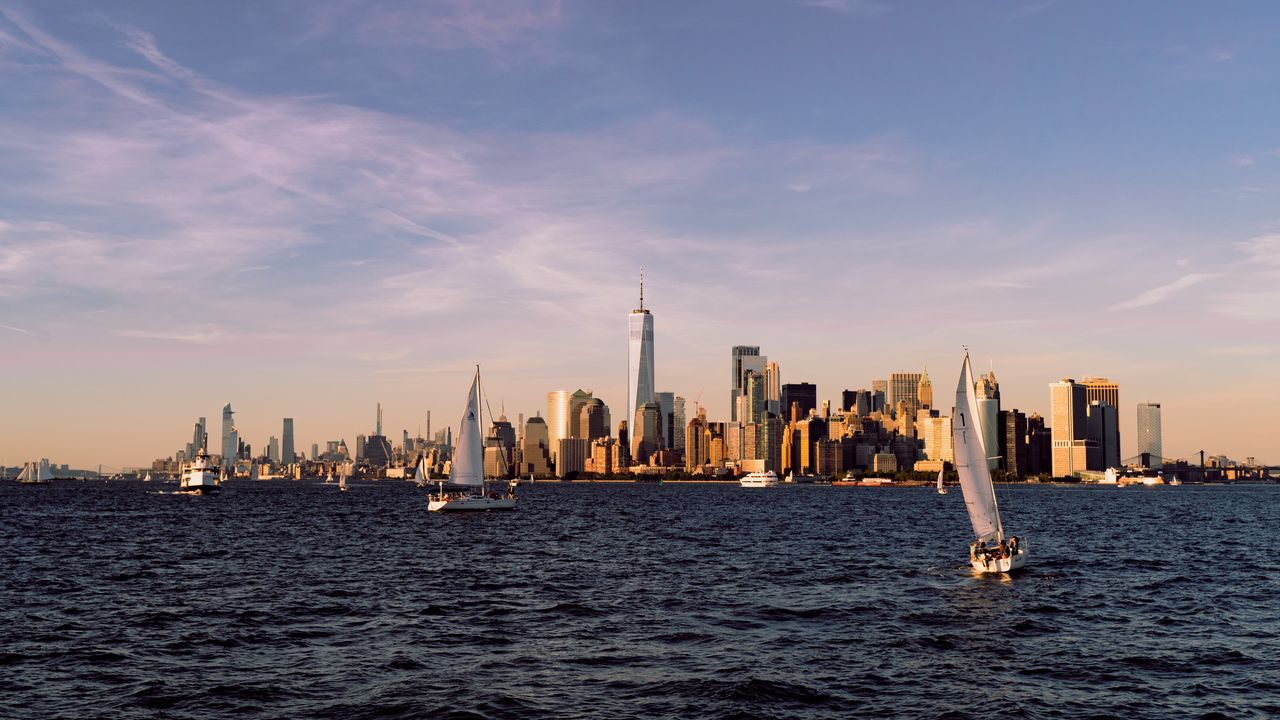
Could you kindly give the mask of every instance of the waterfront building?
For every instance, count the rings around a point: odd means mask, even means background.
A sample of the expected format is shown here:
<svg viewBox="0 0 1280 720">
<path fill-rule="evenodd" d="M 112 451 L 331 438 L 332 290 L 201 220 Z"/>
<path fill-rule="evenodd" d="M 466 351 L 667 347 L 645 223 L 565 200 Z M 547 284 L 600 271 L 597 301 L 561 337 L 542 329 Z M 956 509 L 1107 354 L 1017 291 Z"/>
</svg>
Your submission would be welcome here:
<svg viewBox="0 0 1280 720">
<path fill-rule="evenodd" d="M 551 459 L 549 430 L 546 422 L 542 417 L 534 415 L 526 421 L 523 439 L 521 446 L 521 465 L 520 472 L 521 476 L 547 477 L 551 475 Z"/>
<path fill-rule="evenodd" d="M 643 307 L 643 269 L 641 275 L 639 308 L 631 312 L 628 319 L 629 333 L 627 420 L 633 418 L 643 404 L 653 402 L 655 390 L 654 345 L 654 320 L 652 314 Z"/>
<path fill-rule="evenodd" d="M 818 410 L 816 385 L 809 383 L 788 383 L 781 386 L 781 402 L 785 414 L 790 415 L 794 404 L 799 406 L 799 418 L 804 418 Z"/>
<path fill-rule="evenodd" d="M 221 441 L 220 451 L 222 459 L 222 467 L 225 469 L 230 469 L 234 462 L 234 458 L 237 451 L 237 445 L 233 443 L 232 437 L 233 431 L 233 411 L 230 403 L 227 403 L 224 407 L 222 412 Z"/>
<path fill-rule="evenodd" d="M 582 406 L 593 397 L 591 392 L 579 389 L 572 392 L 565 390 L 552 391 L 547 394 L 547 414 L 546 419 L 551 447 L 558 450 L 559 440 L 576 436 L 579 426 L 578 420 Z"/>
<path fill-rule="evenodd" d="M 585 471 L 586 461 L 590 451 L 590 441 L 586 439 L 569 437 L 560 439 L 556 455 L 556 477 L 563 479 L 572 477 Z"/>
<path fill-rule="evenodd" d="M 685 400 L 671 392 L 660 392 L 655 394 L 655 400 L 660 408 L 659 432 L 661 437 L 658 443 L 658 449 L 683 449 L 685 421 Z"/>
<path fill-rule="evenodd" d="M 294 431 L 294 422 L 293 418 L 283 418 L 281 453 L 280 463 L 289 464 L 295 462 L 296 458 Z"/>
<path fill-rule="evenodd" d="M 270 436 L 268 441 L 267 454 L 267 459 L 272 463 L 280 464 L 281 461 L 279 440 L 274 436 Z"/>
<path fill-rule="evenodd" d="M 817 445 L 818 441 L 826 438 L 827 422 L 821 418 L 813 416 L 801 420 L 796 423 L 797 467 L 805 472 L 817 472 Z"/>
<path fill-rule="evenodd" d="M 766 379 L 763 373 L 749 370 L 746 375 L 746 380 L 743 393 L 746 400 L 745 406 L 746 412 L 746 417 L 739 416 L 739 421 L 745 423 L 759 423 L 765 412 L 768 412 L 766 389 Z"/>
<path fill-rule="evenodd" d="M 1101 434 L 1089 436 L 1098 444 L 1100 457 L 1097 466 L 1089 469 L 1096 470 L 1104 470 L 1110 467 L 1120 467 L 1121 463 L 1119 420 L 1119 391 L 1118 384 L 1106 378 L 1089 378 L 1080 381 L 1086 390 L 1086 406 L 1090 407 L 1096 402 L 1111 408 L 1111 411 L 1098 410 L 1090 426 Z"/>
<path fill-rule="evenodd" d="M 363 462 L 365 455 L 365 450 L 367 439 L 365 435 L 361 434 L 356 436 L 356 462 Z"/>
<path fill-rule="evenodd" d="M 1028 424 L 1026 415 L 1014 409 L 1009 411 L 1002 410 L 999 414 L 1000 442 L 1000 468 L 1013 477 L 1023 477 L 1029 474 L 1028 459 Z"/>
<path fill-rule="evenodd" d="M 311 459 L 314 463 L 314 461 L 318 461 L 320 456 L 318 443 L 313 443 L 311 447 Z"/>
<path fill-rule="evenodd" d="M 1027 414 L 1027 431 L 1026 435 L 1027 453 L 1027 468 L 1026 475 L 1033 476 L 1050 475 L 1052 471 L 1052 436 L 1051 429 L 1045 425 L 1044 418 L 1037 413 Z"/>
<path fill-rule="evenodd" d="M 1140 463 L 1147 467 L 1159 469 L 1163 466 L 1161 429 L 1161 403 L 1144 402 L 1138 404 L 1136 413 L 1137 423 L 1137 450 Z"/>
<path fill-rule="evenodd" d="M 1087 395 L 1085 386 L 1069 378 L 1050 384 L 1052 461 L 1051 472 L 1054 477 L 1070 477 L 1094 467 L 1099 463 L 1097 442 L 1088 437 L 1087 408 Z"/>
<path fill-rule="evenodd" d="M 685 467 L 688 472 L 693 472 L 708 463 L 709 455 L 710 432 L 707 427 L 705 412 L 700 409 L 698 415 L 687 424 L 685 432 Z"/>
<path fill-rule="evenodd" d="M 1088 403 L 1087 412 L 1088 437 L 1098 446 L 1099 450 L 1096 454 L 1095 463 L 1089 470 L 1104 471 L 1108 468 L 1119 468 L 1121 464 L 1121 455 L 1119 446 L 1118 417 L 1118 409 L 1100 400 L 1093 400 Z"/>
</svg>

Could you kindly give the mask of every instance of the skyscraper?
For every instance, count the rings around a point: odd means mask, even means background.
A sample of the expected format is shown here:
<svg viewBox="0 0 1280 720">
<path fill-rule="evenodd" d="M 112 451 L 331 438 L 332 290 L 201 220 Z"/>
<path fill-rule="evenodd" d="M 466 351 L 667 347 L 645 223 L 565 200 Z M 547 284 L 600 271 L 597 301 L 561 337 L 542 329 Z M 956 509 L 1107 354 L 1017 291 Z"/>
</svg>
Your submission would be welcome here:
<svg viewBox="0 0 1280 720">
<path fill-rule="evenodd" d="M 547 415 L 546 419 L 549 436 L 549 443 L 553 457 L 558 449 L 560 439 L 577 437 L 579 426 L 577 421 L 583 405 L 592 399 L 592 392 L 579 389 L 573 392 L 562 390 L 549 392 L 547 396 Z"/>
<path fill-rule="evenodd" d="M 765 388 L 766 406 L 769 412 L 780 416 L 782 413 L 780 368 L 778 362 L 768 362 L 765 366 Z"/>
<path fill-rule="evenodd" d="M 294 423 L 292 418 L 283 418 L 283 425 L 280 462 L 287 464 L 295 462 L 294 427 Z"/>
<path fill-rule="evenodd" d="M 1113 409 L 1109 411 L 1101 410 L 1089 410 L 1098 417 L 1090 422 L 1096 436 L 1092 438 L 1099 444 L 1101 456 L 1097 467 L 1092 469 L 1101 470 L 1110 467 L 1119 467 L 1121 462 L 1119 422 L 1119 406 L 1118 384 L 1106 378 L 1085 378 L 1081 383 L 1086 389 L 1086 403 L 1090 408 L 1095 401 Z"/>
<path fill-rule="evenodd" d="M 233 413 L 230 402 L 223 407 L 222 426 L 222 441 L 221 446 L 222 466 L 229 469 L 233 466 L 237 448 L 233 441 Z"/>
<path fill-rule="evenodd" d="M 1056 477 L 1070 477 L 1099 463 L 1097 442 L 1088 438 L 1086 387 L 1069 378 L 1050 384 L 1051 403 L 1052 475 Z"/>
<path fill-rule="evenodd" d="M 793 404 L 799 404 L 798 419 L 803 419 L 809 415 L 810 411 L 816 411 L 817 407 L 816 392 L 816 385 L 809 383 L 791 383 L 782 385 L 781 392 L 781 400 L 783 407 L 783 418 L 791 418 L 791 408 Z"/>
<path fill-rule="evenodd" d="M 890 409 L 896 411 L 899 402 L 905 401 L 907 417 L 914 419 L 919 408 L 919 386 L 922 375 L 921 373 L 898 372 L 890 374 L 888 382 L 888 393 L 887 402 Z"/>
<path fill-rule="evenodd" d="M 643 269 L 640 284 L 640 304 L 638 309 L 632 311 L 629 316 L 629 351 L 627 413 L 627 418 L 631 419 L 642 405 L 654 401 L 655 385 L 654 352 L 654 320 L 652 314 L 643 307 Z"/>
<path fill-rule="evenodd" d="M 270 436 L 268 441 L 267 456 L 268 460 L 273 463 L 280 463 L 280 447 L 279 440 L 274 436 Z"/>
<path fill-rule="evenodd" d="M 1152 468 L 1161 468 L 1163 463 L 1162 450 L 1161 421 L 1161 403 L 1144 402 L 1138 404 L 1136 413 L 1137 421 L 1137 450 L 1140 461 Z"/>
<path fill-rule="evenodd" d="M 747 375 L 752 372 L 764 374 L 767 363 L 767 357 L 760 355 L 760 348 L 756 346 L 734 346 L 731 350 L 731 398 L 730 407 L 731 421 L 752 422 L 738 417 L 738 399 L 745 393 L 747 382 Z"/>
</svg>

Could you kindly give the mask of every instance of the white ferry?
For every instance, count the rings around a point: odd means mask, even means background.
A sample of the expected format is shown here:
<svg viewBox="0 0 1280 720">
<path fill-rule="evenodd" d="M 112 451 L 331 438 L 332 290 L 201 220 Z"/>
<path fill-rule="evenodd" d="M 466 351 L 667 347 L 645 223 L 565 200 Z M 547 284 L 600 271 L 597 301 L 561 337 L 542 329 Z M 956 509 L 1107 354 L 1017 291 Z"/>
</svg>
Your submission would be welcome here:
<svg viewBox="0 0 1280 720">
<path fill-rule="evenodd" d="M 185 467 L 181 475 L 179 488 L 176 492 L 187 494 L 208 494 L 217 493 L 220 489 L 220 481 L 219 470 L 211 465 L 205 448 L 200 448 L 193 462 Z"/>
<path fill-rule="evenodd" d="M 765 488 L 778 486 L 779 480 L 777 476 L 773 471 L 766 471 L 764 472 L 753 472 L 741 478 L 739 483 L 743 487 L 750 487 L 754 488 L 759 487 Z"/>
</svg>

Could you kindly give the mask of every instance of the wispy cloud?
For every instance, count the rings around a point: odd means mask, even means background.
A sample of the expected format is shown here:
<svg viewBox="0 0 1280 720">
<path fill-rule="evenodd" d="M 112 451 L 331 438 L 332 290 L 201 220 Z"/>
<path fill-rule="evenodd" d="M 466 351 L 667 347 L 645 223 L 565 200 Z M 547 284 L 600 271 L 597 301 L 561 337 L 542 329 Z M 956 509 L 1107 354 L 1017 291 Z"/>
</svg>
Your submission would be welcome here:
<svg viewBox="0 0 1280 720">
<path fill-rule="evenodd" d="M 1254 157 L 1247 155 L 1236 155 L 1231 158 L 1231 164 L 1236 167 L 1251 167 L 1256 165 L 1256 160 Z"/>
<path fill-rule="evenodd" d="M 222 328 L 215 325 L 205 325 L 185 332 L 127 329 L 115 331 L 117 335 L 123 337 L 142 339 L 165 340 L 199 344 L 208 344 L 217 342 L 226 338 L 226 334 Z"/>
<path fill-rule="evenodd" d="M 9 325 L 4 324 L 0 324 L 0 329 L 6 330 L 23 334 L 31 334 L 31 331 L 21 328 Z"/>
<path fill-rule="evenodd" d="M 1109 309 L 1113 311 L 1128 310 L 1151 306 L 1165 301 L 1187 289 L 1208 280 L 1219 277 L 1221 273 L 1191 273 L 1165 285 L 1150 289 L 1128 300 L 1112 305 Z"/>
<path fill-rule="evenodd" d="M 873 0 L 799 0 L 798 4 L 803 6 L 819 8 L 846 15 L 873 15 L 883 13 L 889 10 L 889 6 Z"/>
<path fill-rule="evenodd" d="M 390 0 L 373 4 L 336 3 L 317 8 L 312 23 L 312 35 L 346 34 L 359 42 L 381 46 L 416 45 L 442 50 L 477 49 L 505 57 L 510 54 L 539 55 L 544 51 L 544 40 L 558 29 L 564 21 L 563 3 L 558 0 L 442 0 L 426 3 L 409 0 Z"/>
</svg>

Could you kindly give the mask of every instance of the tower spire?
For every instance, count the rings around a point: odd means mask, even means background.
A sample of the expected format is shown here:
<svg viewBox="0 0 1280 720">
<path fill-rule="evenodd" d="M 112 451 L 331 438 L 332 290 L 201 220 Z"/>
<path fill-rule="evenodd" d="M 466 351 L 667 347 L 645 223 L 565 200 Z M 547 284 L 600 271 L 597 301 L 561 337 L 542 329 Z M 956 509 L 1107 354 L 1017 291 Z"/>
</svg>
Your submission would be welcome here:
<svg viewBox="0 0 1280 720">
<path fill-rule="evenodd" d="M 643 295 L 644 275 L 643 266 L 640 269 L 640 298 L 639 309 L 643 311 Z"/>
</svg>

